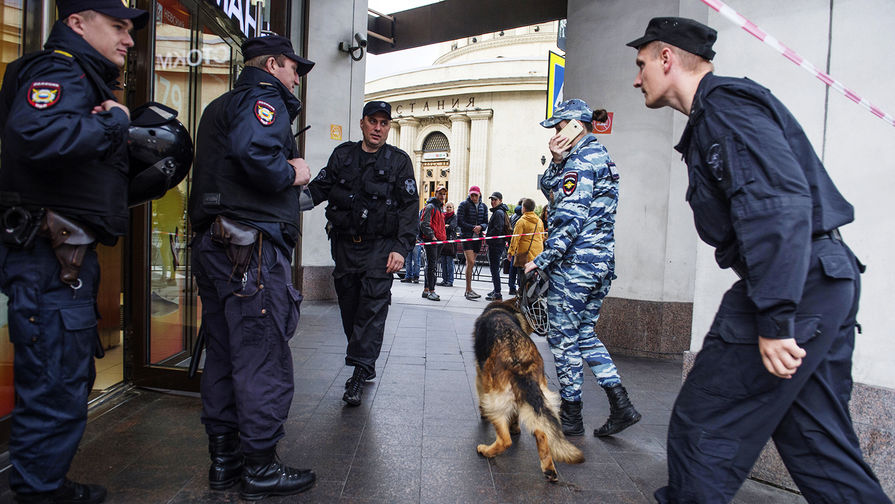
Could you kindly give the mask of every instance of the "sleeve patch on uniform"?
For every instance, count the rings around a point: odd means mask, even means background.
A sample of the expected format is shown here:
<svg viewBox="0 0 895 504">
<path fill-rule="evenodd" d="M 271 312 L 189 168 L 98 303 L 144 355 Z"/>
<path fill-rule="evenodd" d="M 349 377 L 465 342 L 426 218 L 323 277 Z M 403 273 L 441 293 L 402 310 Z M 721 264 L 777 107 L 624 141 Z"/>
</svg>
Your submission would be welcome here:
<svg viewBox="0 0 895 504">
<path fill-rule="evenodd" d="M 607 163 L 607 167 L 610 173 L 612 180 L 615 181 L 619 180 L 619 173 L 618 171 L 615 163 L 611 161 Z"/>
<path fill-rule="evenodd" d="M 714 143 L 709 149 L 707 154 L 706 161 L 714 178 L 720 183 L 724 178 L 724 162 L 722 154 L 722 146 L 718 143 Z"/>
<path fill-rule="evenodd" d="M 405 182 L 405 189 L 408 194 L 412 195 L 412 196 L 416 194 L 416 183 L 414 179 L 406 179 Z"/>
<path fill-rule="evenodd" d="M 28 93 L 28 103 L 33 107 L 37 109 L 45 109 L 57 104 L 61 97 L 62 87 L 58 83 L 42 81 L 32 83 Z"/>
<path fill-rule="evenodd" d="M 326 177 L 326 168 L 322 168 L 324 169 L 321 169 L 317 176 L 316 176 L 314 180 L 324 180 Z"/>
<path fill-rule="evenodd" d="M 254 106 L 254 115 L 263 126 L 268 126 L 274 123 L 276 119 L 276 111 L 274 107 L 265 101 L 257 100 Z"/>
<path fill-rule="evenodd" d="M 567 196 L 571 195 L 577 187 L 578 177 L 578 172 L 569 172 L 564 174 L 562 183 L 563 193 Z"/>
</svg>

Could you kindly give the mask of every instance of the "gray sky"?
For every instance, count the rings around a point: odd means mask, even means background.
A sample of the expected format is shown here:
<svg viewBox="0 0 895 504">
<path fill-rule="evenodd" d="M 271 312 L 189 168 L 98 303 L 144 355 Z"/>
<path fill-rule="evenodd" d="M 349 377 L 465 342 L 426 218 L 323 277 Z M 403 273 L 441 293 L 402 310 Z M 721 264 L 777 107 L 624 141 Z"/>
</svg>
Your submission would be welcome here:
<svg viewBox="0 0 895 504">
<path fill-rule="evenodd" d="M 366 54 L 366 82 L 388 75 L 418 68 L 428 67 L 440 55 L 434 44 L 432 45 L 379 55 Z M 405 10 L 433 3 L 437 0 L 369 0 L 369 8 L 386 14 Z"/>
</svg>

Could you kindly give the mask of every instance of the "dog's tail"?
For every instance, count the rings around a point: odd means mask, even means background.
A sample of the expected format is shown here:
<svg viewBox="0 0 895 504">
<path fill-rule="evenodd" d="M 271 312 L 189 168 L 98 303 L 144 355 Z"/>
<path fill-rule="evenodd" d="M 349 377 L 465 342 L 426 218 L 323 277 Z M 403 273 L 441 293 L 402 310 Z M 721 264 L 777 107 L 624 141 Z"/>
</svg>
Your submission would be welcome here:
<svg viewBox="0 0 895 504">
<path fill-rule="evenodd" d="M 541 430 L 546 435 L 550 450 L 550 455 L 557 461 L 573 464 L 584 462 L 584 457 L 580 449 L 566 439 L 562 432 L 558 412 L 559 394 L 548 389 L 545 383 L 542 387 L 531 375 L 517 375 L 515 377 L 515 384 L 522 400 L 522 404 L 519 410 L 519 418 L 529 431 Z"/>
</svg>

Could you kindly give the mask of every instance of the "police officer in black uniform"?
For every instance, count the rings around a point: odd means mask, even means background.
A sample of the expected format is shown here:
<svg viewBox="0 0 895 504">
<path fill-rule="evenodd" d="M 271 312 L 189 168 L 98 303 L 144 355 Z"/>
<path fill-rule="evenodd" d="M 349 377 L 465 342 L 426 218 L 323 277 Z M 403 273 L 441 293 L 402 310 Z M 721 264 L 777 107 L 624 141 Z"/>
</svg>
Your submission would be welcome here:
<svg viewBox="0 0 895 504">
<path fill-rule="evenodd" d="M 627 44 L 638 49 L 635 87 L 642 90 L 647 108 L 671 107 L 690 117 L 677 148 L 688 165 L 689 184 L 687 195 L 701 239 L 716 249 L 716 260 L 721 268 L 731 268 L 741 277 L 725 294 L 710 330 L 674 405 L 668 433 L 668 485 L 655 492 L 658 502 L 725 503 L 732 499 L 770 436 L 790 473 L 809 503 L 890 503 L 874 474 L 863 459 L 847 408 L 852 385 L 851 368 L 862 266 L 842 240 L 838 228 L 853 221 L 853 208 L 839 193 L 795 118 L 768 90 L 748 79 L 714 76 L 711 62 L 716 31 L 691 19 L 652 18 L 644 36 Z"/>
<path fill-rule="evenodd" d="M 66 477 L 86 425 L 88 396 L 95 378 L 94 354 L 100 354 L 95 303 L 99 277 L 95 241 L 112 246 L 127 229 L 128 160 L 126 143 L 129 109 L 116 101 L 112 93 L 133 41 L 129 32 L 146 24 L 147 12 L 124 7 L 119 0 L 58 0 L 59 20 L 53 27 L 42 52 L 29 54 L 8 65 L 0 94 L 0 139 L 3 148 L 0 163 L 0 240 L 0 287 L 8 297 L 8 320 L 14 351 L 14 381 L 16 401 L 12 417 L 9 449 L 11 466 L 9 481 L 17 502 L 61 502 L 94 503 L 105 500 L 106 488 L 73 482 Z"/>
<path fill-rule="evenodd" d="M 241 497 L 254 501 L 270 495 L 290 495 L 313 487 L 315 473 L 282 465 L 276 455 L 276 444 L 282 437 L 294 390 L 292 356 L 288 342 L 297 328 L 301 296 L 291 283 L 291 260 L 298 233 L 300 186 L 309 183 L 310 171 L 304 160 L 299 158 L 291 127 L 302 106 L 292 91 L 314 63 L 295 54 L 288 38 L 273 35 L 251 38 L 242 45 L 245 66 L 233 89 L 211 102 L 204 111 L 197 133 L 197 152 L 188 209 L 195 236 L 192 245 L 192 263 L 202 303 L 202 329 L 206 343 L 206 357 L 201 386 L 202 420 L 209 438 L 210 465 L 209 482 L 212 489 L 227 489 L 242 479 Z"/>
<path fill-rule="evenodd" d="M 355 368 L 352 376 L 347 382 L 343 400 L 350 406 L 360 406 L 364 382 L 376 377 L 375 364 L 381 348 L 394 273 L 401 269 L 404 259 L 413 247 L 417 230 L 418 199 L 412 162 L 405 152 L 386 143 L 390 128 L 391 106 L 382 100 L 366 103 L 360 123 L 363 141 L 343 143 L 334 150 L 326 166 L 308 186 L 315 205 L 327 200 L 326 216 L 329 222 L 332 255 L 335 263 L 333 274 L 344 330 L 348 340 L 346 364 Z"/>
</svg>

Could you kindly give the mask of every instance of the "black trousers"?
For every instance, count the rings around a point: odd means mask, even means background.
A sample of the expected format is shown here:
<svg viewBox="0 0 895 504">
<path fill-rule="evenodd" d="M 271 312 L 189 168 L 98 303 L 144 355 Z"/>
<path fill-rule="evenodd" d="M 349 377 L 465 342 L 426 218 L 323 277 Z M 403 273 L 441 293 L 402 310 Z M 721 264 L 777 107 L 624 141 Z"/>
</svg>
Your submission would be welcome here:
<svg viewBox="0 0 895 504">
<path fill-rule="evenodd" d="M 333 275 L 344 332 L 347 338 L 346 365 L 360 367 L 369 373 L 373 372 L 382 346 L 385 324 L 390 303 L 393 275 L 386 272 L 386 267 L 392 244 L 389 240 L 382 239 L 366 240 L 356 243 L 350 240 L 336 238 L 331 244 L 332 254 L 336 264 Z"/>
<path fill-rule="evenodd" d="M 809 503 L 890 503 L 871 469 L 863 459 L 848 410 L 852 384 L 851 369 L 860 286 L 856 257 L 840 240 L 823 239 L 812 243 L 811 262 L 795 321 L 795 340 L 808 353 L 792 379 L 780 379 L 766 371 L 757 348 L 756 308 L 748 297 L 745 282 L 739 280 L 724 296 L 714 322 L 673 407 L 668 433 L 668 460 L 669 484 L 654 494 L 659 503 L 730 503 L 769 438 L 773 439 L 787 469 Z"/>
<path fill-rule="evenodd" d="M 500 278 L 501 268 L 502 267 L 501 262 L 505 248 L 505 244 L 502 239 L 500 240 L 488 240 L 488 252 L 489 264 L 493 287 L 493 292 L 499 294 L 501 293 L 501 282 Z"/>
<path fill-rule="evenodd" d="M 435 290 L 437 266 L 439 254 L 439 252 L 441 245 L 426 245 L 425 248 L 427 263 L 425 275 L 425 289 L 432 291 Z"/>
</svg>

